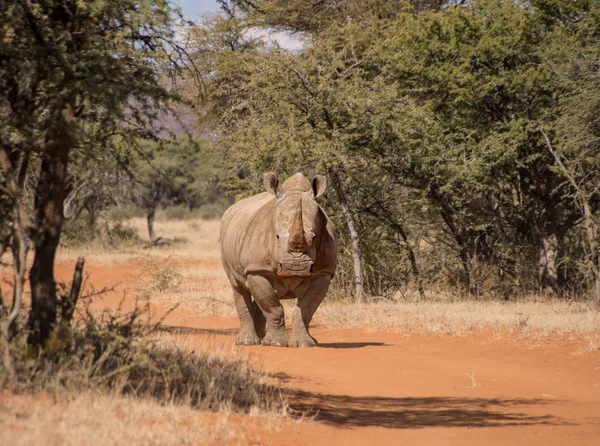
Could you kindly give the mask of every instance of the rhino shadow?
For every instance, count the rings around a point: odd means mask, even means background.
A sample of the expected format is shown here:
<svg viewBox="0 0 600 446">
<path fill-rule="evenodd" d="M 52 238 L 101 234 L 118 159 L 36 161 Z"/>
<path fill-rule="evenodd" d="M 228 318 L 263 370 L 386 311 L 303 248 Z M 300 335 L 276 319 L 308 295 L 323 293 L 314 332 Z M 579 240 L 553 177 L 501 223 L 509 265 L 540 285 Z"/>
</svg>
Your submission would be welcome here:
<svg viewBox="0 0 600 446">
<path fill-rule="evenodd" d="M 393 429 L 412 429 L 432 427 L 463 427 L 472 428 L 547 425 L 563 425 L 570 424 L 550 414 L 542 415 L 534 415 L 523 412 L 525 408 L 545 405 L 548 401 L 540 399 L 464 398 L 449 397 L 395 398 L 375 396 L 358 397 L 343 395 L 322 394 L 296 390 L 290 390 L 287 394 L 291 417 L 312 418 L 318 422 L 345 428 L 362 427 L 381 427 Z"/>
<path fill-rule="evenodd" d="M 382 342 L 335 342 L 331 343 L 319 343 L 318 348 L 346 349 L 351 349 L 368 347 L 375 346 L 385 346 L 389 345 Z"/>
</svg>

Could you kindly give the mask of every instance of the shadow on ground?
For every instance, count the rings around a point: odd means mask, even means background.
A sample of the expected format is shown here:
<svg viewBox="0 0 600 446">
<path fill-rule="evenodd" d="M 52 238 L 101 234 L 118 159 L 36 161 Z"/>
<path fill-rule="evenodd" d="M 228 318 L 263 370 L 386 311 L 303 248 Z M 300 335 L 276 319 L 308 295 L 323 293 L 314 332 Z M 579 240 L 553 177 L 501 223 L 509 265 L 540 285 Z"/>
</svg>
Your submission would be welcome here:
<svg viewBox="0 0 600 446">
<path fill-rule="evenodd" d="M 212 335 L 228 335 L 226 336 L 234 335 L 238 333 L 238 328 L 226 329 L 221 329 L 199 328 L 182 326 L 160 325 L 156 329 L 157 331 L 162 332 L 173 334 Z"/>
<path fill-rule="evenodd" d="M 563 420 L 551 415 L 534 415 L 522 412 L 526 408 L 540 407 L 548 402 L 540 399 L 497 399 L 475 398 L 434 397 L 420 398 L 358 397 L 324 394 L 317 394 L 291 389 L 288 394 L 290 410 L 293 416 L 304 417 L 312 417 L 317 421 L 344 428 L 361 427 L 381 427 L 395 429 L 411 429 L 431 427 L 471 427 L 469 428 L 568 424 Z"/>
<path fill-rule="evenodd" d="M 386 346 L 387 344 L 380 342 L 338 342 L 336 343 L 319 343 L 318 346 L 320 348 L 346 349 L 350 349 L 367 347 L 372 346 Z"/>
</svg>

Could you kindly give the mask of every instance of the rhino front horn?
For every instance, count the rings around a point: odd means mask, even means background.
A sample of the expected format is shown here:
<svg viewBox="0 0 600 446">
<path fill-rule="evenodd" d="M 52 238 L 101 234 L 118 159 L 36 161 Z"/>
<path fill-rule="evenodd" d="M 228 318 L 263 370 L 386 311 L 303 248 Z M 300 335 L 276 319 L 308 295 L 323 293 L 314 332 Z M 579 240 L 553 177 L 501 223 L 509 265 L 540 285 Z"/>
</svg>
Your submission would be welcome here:
<svg viewBox="0 0 600 446">
<path fill-rule="evenodd" d="M 302 204 L 300 204 L 300 207 L 295 215 L 290 234 L 289 243 L 289 250 L 297 252 L 305 252 L 308 248 L 304 235 L 303 223 L 302 212 Z"/>
</svg>

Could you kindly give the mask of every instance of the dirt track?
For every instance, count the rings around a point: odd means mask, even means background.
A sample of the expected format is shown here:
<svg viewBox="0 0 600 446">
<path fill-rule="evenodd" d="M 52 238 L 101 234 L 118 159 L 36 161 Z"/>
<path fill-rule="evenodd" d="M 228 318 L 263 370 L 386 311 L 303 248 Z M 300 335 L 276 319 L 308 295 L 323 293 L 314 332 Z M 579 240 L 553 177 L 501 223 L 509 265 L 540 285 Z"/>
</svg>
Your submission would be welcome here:
<svg viewBox="0 0 600 446">
<path fill-rule="evenodd" d="M 265 427 L 260 418 L 232 416 L 227 422 L 236 424 L 234 444 L 311 445 L 352 444 L 489 445 L 597 445 L 600 437 L 600 352 L 581 353 L 584 335 L 565 335 L 552 339 L 494 332 L 467 336 L 425 336 L 419 333 L 406 334 L 364 331 L 359 329 L 329 330 L 316 324 L 312 332 L 321 345 L 313 349 L 297 349 L 270 347 L 233 347 L 239 320 L 201 317 L 185 309 L 177 309 L 164 322 L 193 346 L 222 345 L 238 349 L 252 357 L 255 363 L 279 379 L 291 392 L 291 407 L 311 419 L 300 422 L 286 421 Z M 86 267 L 95 288 L 119 282 L 127 283 L 140 267 L 137 263 L 111 267 L 90 265 Z M 123 288 L 98 302 L 98 307 L 115 307 L 123 295 Z M 71 278 L 72 264 L 59 265 L 57 273 L 64 280 Z M 165 307 L 154 307 L 160 315 Z"/>
<path fill-rule="evenodd" d="M 403 440 L 413 444 L 535 444 L 554 445 L 597 444 L 600 432 L 600 354 L 577 354 L 577 341 L 534 341 L 510 336 L 496 339 L 491 335 L 463 337 L 439 337 L 407 336 L 390 333 L 370 333 L 358 330 L 329 330 L 315 329 L 314 333 L 321 343 L 318 349 L 297 349 L 254 347 L 243 348 L 264 368 L 281 379 L 287 387 L 295 390 L 292 407 L 315 415 L 314 422 L 286 423 L 282 431 L 268 434 L 257 429 L 248 432 L 247 441 L 263 444 L 397 444 Z M 176 315 L 167 322 L 178 325 L 194 343 L 231 343 L 237 321 L 209 318 L 195 318 Z"/>
</svg>

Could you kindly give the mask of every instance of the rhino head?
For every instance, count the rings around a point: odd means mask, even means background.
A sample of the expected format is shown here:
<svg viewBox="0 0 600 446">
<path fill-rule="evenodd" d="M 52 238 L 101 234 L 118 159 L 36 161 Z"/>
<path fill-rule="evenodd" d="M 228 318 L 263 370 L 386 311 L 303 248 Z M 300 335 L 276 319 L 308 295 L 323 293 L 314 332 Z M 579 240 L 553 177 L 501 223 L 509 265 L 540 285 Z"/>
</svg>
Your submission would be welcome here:
<svg viewBox="0 0 600 446">
<path fill-rule="evenodd" d="M 301 173 L 295 174 L 280 185 L 275 173 L 269 172 L 264 175 L 264 183 L 266 190 L 276 196 L 272 217 L 272 227 L 275 237 L 275 247 L 274 251 L 275 259 L 278 265 L 278 275 L 282 277 L 295 277 L 310 276 L 317 252 L 319 237 L 326 224 L 326 219 L 315 199 L 323 194 L 326 189 L 326 177 L 317 174 L 311 182 Z"/>
</svg>

